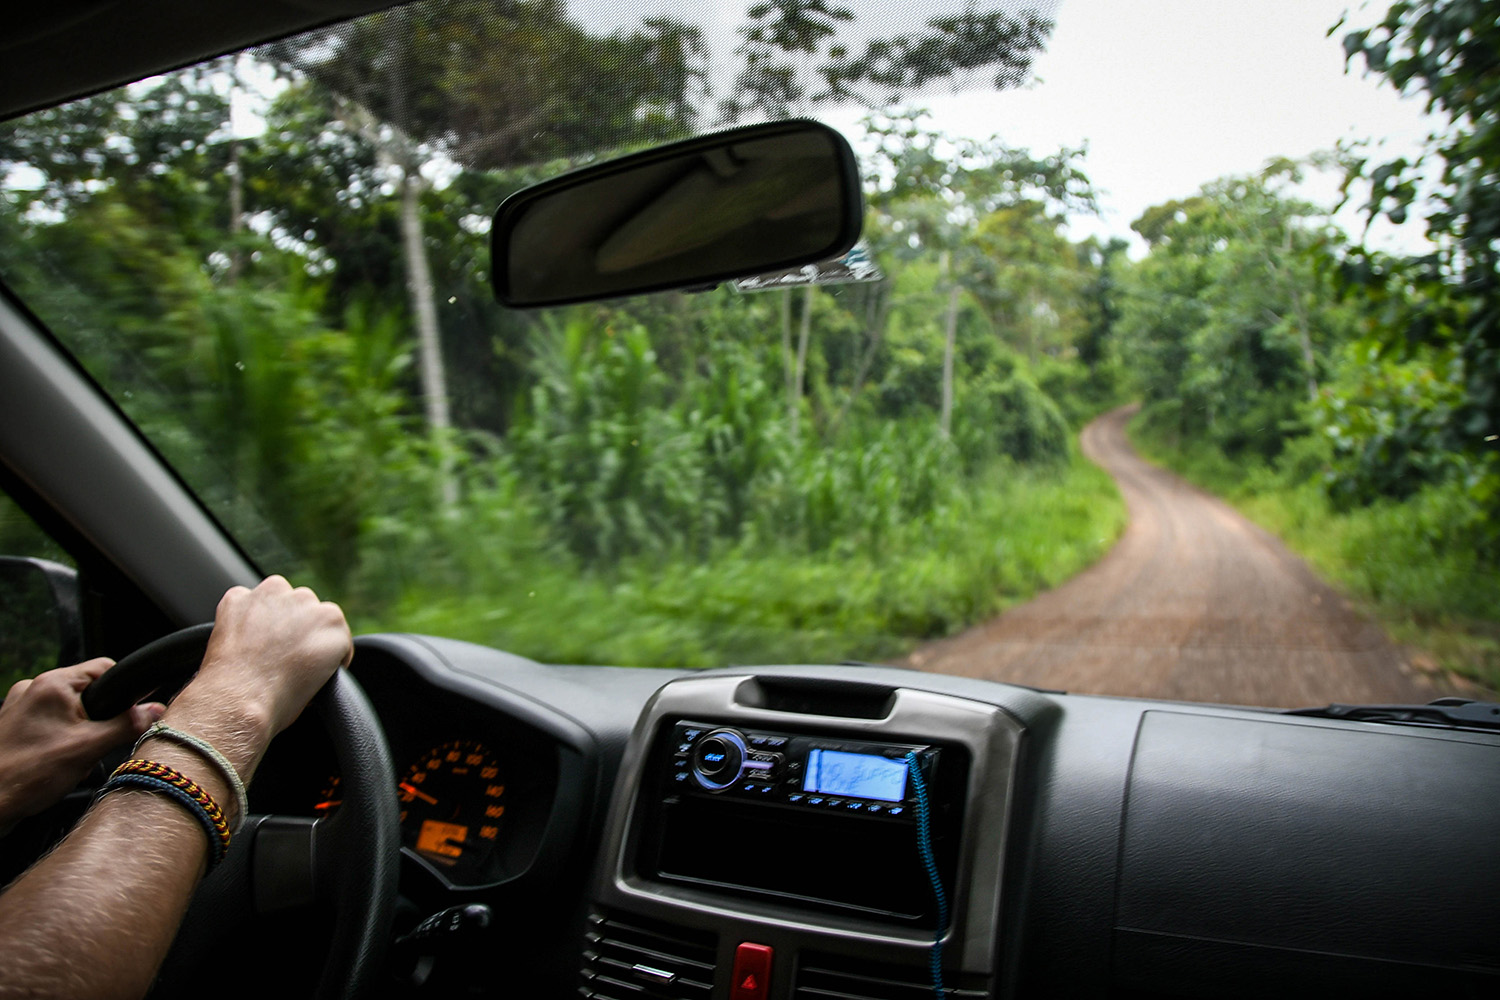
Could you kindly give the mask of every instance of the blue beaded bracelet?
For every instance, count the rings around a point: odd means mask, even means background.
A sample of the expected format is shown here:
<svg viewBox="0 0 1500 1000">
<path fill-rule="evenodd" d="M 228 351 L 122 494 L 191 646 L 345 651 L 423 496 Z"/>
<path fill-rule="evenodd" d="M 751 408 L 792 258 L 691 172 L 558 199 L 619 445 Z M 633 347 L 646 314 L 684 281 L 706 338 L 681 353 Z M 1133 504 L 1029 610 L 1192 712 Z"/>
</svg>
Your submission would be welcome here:
<svg viewBox="0 0 1500 1000">
<path fill-rule="evenodd" d="M 97 798 L 101 798 L 110 791 L 120 788 L 137 788 L 160 793 L 172 798 L 190 812 L 203 828 L 208 838 L 210 849 L 207 870 L 211 871 L 222 859 L 226 852 L 216 824 L 200 803 L 190 794 L 162 779 L 143 774 L 129 773 L 113 775 L 100 789 Z"/>
</svg>

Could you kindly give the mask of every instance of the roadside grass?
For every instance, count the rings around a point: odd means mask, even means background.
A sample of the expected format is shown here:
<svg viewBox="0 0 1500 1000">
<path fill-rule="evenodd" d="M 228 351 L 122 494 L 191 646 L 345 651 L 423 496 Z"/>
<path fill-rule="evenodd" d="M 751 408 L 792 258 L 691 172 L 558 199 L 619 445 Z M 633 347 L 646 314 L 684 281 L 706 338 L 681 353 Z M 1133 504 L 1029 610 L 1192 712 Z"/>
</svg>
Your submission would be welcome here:
<svg viewBox="0 0 1500 1000">
<path fill-rule="evenodd" d="M 356 629 L 409 631 L 450 636 L 504 649 L 545 662 L 686 667 L 892 659 L 921 641 L 953 634 L 1070 577 L 1104 555 L 1127 520 L 1122 500 L 1108 475 L 1081 457 L 1075 443 L 1065 464 L 1054 470 L 996 465 L 956 501 L 885 539 L 879 552 L 834 548 L 812 555 L 779 538 L 726 546 L 706 560 L 680 553 L 627 559 L 606 571 L 587 570 L 562 553 L 503 542 L 487 555 L 484 533 L 466 532 L 467 562 L 487 566 L 485 578 L 461 589 L 409 588 L 376 619 L 356 616 Z"/>
<path fill-rule="evenodd" d="M 1176 441 L 1141 420 L 1131 423 L 1128 435 L 1142 455 L 1229 501 L 1249 518 L 1276 535 L 1353 601 L 1360 610 L 1381 623 L 1394 640 L 1405 648 L 1409 662 L 1425 672 L 1447 674 L 1456 687 L 1475 698 L 1495 698 L 1500 688 L 1500 576 L 1463 543 L 1454 527 L 1470 515 L 1467 498 L 1456 488 L 1430 487 L 1403 501 L 1384 501 L 1348 511 L 1336 510 L 1316 478 L 1300 477 L 1264 464 L 1238 464 L 1210 446 Z"/>
</svg>

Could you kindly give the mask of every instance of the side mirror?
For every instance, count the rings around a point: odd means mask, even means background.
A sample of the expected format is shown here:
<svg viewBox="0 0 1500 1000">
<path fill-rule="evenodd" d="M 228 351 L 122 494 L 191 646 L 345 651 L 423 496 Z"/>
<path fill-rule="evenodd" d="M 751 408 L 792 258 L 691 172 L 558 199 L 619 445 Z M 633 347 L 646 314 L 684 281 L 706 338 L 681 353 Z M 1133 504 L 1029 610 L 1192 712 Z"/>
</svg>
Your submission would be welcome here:
<svg viewBox="0 0 1500 1000">
<path fill-rule="evenodd" d="M 40 558 L 0 556 L 0 677 L 20 679 L 57 666 L 75 663 L 83 658 L 83 631 L 80 612 L 80 590 L 77 572 L 72 568 Z"/>
<path fill-rule="evenodd" d="M 498 301 L 513 308 L 559 305 L 669 289 L 711 287 L 719 282 L 822 261 L 845 253 L 859 237 L 863 211 L 858 171 L 850 145 L 836 131 L 813 121 L 794 120 L 737 129 L 666 146 L 574 171 L 511 195 L 498 209 L 492 231 L 493 276 Z"/>
</svg>

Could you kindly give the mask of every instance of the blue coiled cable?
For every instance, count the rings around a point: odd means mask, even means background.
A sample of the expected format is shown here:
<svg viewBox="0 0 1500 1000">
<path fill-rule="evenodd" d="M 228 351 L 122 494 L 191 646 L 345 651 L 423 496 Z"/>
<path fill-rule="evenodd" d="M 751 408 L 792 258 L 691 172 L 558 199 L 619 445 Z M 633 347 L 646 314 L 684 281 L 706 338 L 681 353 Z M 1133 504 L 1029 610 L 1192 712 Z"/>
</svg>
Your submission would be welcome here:
<svg viewBox="0 0 1500 1000">
<path fill-rule="evenodd" d="M 930 818 L 930 806 L 925 783 L 915 751 L 909 751 L 906 758 L 916 800 L 919 854 L 933 891 L 937 907 L 937 922 L 934 940 L 930 953 L 930 968 L 934 993 L 938 1000 L 943 1000 L 944 990 L 942 979 L 942 941 L 948 921 L 948 905 L 933 851 Z"/>
</svg>

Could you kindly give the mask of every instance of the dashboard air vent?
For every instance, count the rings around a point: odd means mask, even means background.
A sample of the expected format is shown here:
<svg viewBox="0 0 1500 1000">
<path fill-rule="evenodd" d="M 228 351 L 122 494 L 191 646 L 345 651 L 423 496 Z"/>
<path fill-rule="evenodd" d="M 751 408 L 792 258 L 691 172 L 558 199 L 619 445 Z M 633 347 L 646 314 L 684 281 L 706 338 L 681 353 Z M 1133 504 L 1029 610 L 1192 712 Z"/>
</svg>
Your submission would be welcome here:
<svg viewBox="0 0 1500 1000">
<path fill-rule="evenodd" d="M 926 967 L 884 964 L 843 957 L 804 953 L 797 976 L 792 1000 L 933 1000 L 932 984 Z M 990 994 L 978 981 L 950 982 L 945 979 L 943 995 L 954 1000 L 988 1000 Z"/>
<path fill-rule="evenodd" d="M 632 916 L 593 914 L 589 917 L 583 954 L 581 996 L 594 1000 L 706 1000 L 712 992 L 718 936 Z"/>
</svg>

